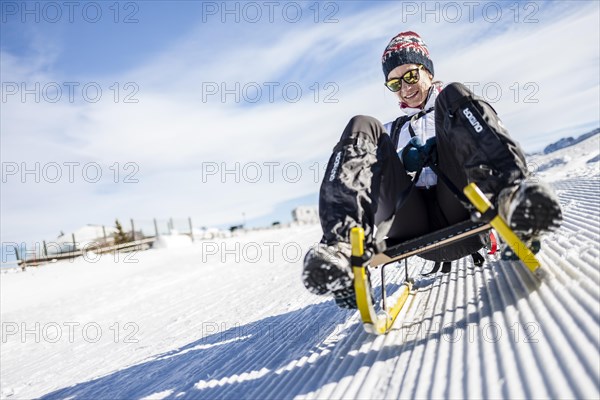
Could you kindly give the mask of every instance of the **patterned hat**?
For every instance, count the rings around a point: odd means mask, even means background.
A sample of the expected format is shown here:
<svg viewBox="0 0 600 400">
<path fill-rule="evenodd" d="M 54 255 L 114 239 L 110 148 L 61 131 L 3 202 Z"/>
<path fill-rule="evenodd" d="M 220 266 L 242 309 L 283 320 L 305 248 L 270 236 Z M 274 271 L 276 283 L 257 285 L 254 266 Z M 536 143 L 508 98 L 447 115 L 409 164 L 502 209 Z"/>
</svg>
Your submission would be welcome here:
<svg viewBox="0 0 600 400">
<path fill-rule="evenodd" d="M 432 75 L 434 74 L 433 63 L 429 57 L 429 52 L 426 45 L 417 33 L 410 31 L 400 33 L 393 38 L 388 45 L 385 50 L 382 57 L 382 65 L 386 81 L 390 72 L 397 67 L 404 64 L 422 64 Z"/>
</svg>

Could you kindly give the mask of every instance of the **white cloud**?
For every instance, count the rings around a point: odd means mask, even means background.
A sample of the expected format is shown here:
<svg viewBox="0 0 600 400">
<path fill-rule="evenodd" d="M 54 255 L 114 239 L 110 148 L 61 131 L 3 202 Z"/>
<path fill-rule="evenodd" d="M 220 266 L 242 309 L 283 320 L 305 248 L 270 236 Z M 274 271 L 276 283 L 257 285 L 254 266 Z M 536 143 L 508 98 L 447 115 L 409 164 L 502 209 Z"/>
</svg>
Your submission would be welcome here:
<svg viewBox="0 0 600 400">
<path fill-rule="evenodd" d="M 497 99 L 497 88 L 501 88 L 501 96 L 493 104 L 514 136 L 527 148 L 538 149 L 558 137 L 545 137 L 540 141 L 540 134 L 553 132 L 560 128 L 598 121 L 599 99 L 599 30 L 596 14 L 587 9 L 567 15 L 548 24 L 528 24 L 520 25 L 488 40 L 478 42 L 474 45 L 460 49 L 460 56 L 445 58 L 439 64 L 445 75 L 456 81 L 479 83 L 479 92 L 488 84 L 488 98 Z"/>
</svg>

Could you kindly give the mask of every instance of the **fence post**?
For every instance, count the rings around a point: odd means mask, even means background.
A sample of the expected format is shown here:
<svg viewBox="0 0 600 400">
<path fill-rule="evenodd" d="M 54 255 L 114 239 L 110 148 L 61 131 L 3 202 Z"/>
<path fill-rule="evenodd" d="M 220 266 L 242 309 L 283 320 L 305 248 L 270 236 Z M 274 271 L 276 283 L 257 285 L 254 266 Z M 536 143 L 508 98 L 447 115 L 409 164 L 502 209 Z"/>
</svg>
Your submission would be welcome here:
<svg viewBox="0 0 600 400">
<path fill-rule="evenodd" d="M 21 270 L 24 271 L 26 270 L 26 261 L 21 259 L 19 251 L 18 246 L 13 246 L 17 260 L 17 266 L 21 265 Z"/>
<path fill-rule="evenodd" d="M 130 219 L 132 235 L 132 241 L 135 241 L 135 233 L 134 220 L 132 219 Z"/>
<path fill-rule="evenodd" d="M 44 257 L 48 258 L 47 246 L 46 242 L 47 241 L 43 240 L 43 251 Z"/>
<path fill-rule="evenodd" d="M 108 242 L 107 237 L 105 226 L 103 224 L 102 228 L 103 232 L 104 243 L 106 244 Z"/>
<path fill-rule="evenodd" d="M 153 221 L 154 222 L 155 234 L 156 237 L 159 237 L 160 234 L 159 233 L 157 222 L 156 218 L 154 218 Z"/>
<path fill-rule="evenodd" d="M 15 254 L 18 262 L 22 260 L 21 259 L 19 251 L 18 246 L 14 245 L 13 247 L 15 250 Z"/>
<path fill-rule="evenodd" d="M 194 241 L 193 227 L 191 217 L 188 217 L 188 218 L 190 233 L 191 239 L 193 243 Z"/>
<path fill-rule="evenodd" d="M 73 232 L 72 234 L 72 238 L 73 248 L 73 252 L 75 252 L 77 248 L 76 243 L 75 236 Z"/>
</svg>

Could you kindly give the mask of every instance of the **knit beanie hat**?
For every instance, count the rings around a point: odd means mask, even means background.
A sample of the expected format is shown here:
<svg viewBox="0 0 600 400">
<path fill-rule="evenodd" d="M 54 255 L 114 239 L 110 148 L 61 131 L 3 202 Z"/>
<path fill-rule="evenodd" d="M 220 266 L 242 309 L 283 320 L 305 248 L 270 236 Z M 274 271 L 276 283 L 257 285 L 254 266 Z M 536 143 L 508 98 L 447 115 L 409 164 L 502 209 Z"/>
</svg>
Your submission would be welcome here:
<svg viewBox="0 0 600 400">
<path fill-rule="evenodd" d="M 417 33 L 410 31 L 400 33 L 391 39 L 382 56 L 382 65 L 386 81 L 390 72 L 397 67 L 404 64 L 422 64 L 432 75 L 434 74 L 433 63 L 429 57 L 429 52 L 426 45 Z"/>
</svg>

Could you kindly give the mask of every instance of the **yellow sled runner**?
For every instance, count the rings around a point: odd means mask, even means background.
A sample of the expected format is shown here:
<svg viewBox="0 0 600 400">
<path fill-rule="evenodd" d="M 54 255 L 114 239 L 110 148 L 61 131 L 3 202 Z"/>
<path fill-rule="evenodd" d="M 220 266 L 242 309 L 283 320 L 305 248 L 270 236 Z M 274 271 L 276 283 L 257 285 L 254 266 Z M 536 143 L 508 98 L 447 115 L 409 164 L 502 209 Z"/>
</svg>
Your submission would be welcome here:
<svg viewBox="0 0 600 400">
<path fill-rule="evenodd" d="M 391 245 L 383 252 L 371 257 L 365 256 L 364 239 L 364 230 L 360 227 L 356 227 L 351 230 L 352 262 L 357 305 L 360 313 L 364 328 L 369 333 L 380 335 L 388 333 L 401 313 L 410 303 L 409 299 L 413 296 L 413 281 L 408 277 L 407 262 L 408 257 L 439 248 L 467 237 L 487 231 L 493 227 L 506 243 L 532 273 L 537 273 L 540 264 L 534 254 L 517 236 L 497 213 L 493 206 L 475 184 L 471 183 L 462 191 L 477 211 L 479 218 L 478 222 L 466 221 L 438 231 L 401 243 Z M 405 259 L 405 279 L 403 283 L 393 296 L 392 304 L 386 304 L 390 300 L 386 297 L 384 270 L 384 266 Z M 375 267 L 381 266 L 382 304 L 380 311 L 376 310 L 371 296 L 372 290 L 367 270 L 370 266 Z"/>
</svg>

